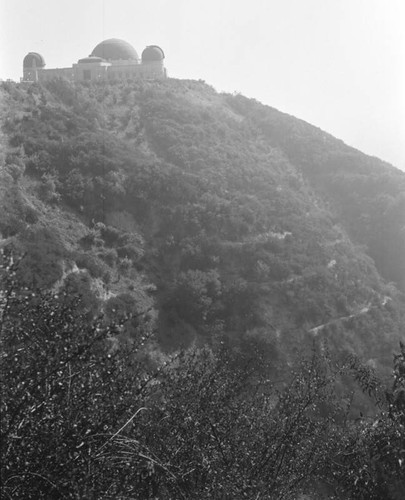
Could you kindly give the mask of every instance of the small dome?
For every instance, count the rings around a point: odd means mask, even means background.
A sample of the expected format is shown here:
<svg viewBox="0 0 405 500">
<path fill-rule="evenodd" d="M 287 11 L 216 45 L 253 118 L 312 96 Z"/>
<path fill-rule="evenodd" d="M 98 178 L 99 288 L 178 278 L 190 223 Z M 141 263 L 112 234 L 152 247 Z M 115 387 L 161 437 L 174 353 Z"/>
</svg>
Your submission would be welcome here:
<svg viewBox="0 0 405 500">
<path fill-rule="evenodd" d="M 165 57 L 163 50 L 158 46 L 154 45 L 150 45 L 152 46 L 147 46 L 142 53 L 142 62 L 147 62 L 162 61 Z"/>
<path fill-rule="evenodd" d="M 39 68 L 43 68 L 45 65 L 45 61 L 43 57 L 43 56 L 38 53 L 33 52 L 29 52 L 24 58 L 23 63 L 23 67 L 26 68 L 32 68 L 34 67 Z"/>
<path fill-rule="evenodd" d="M 78 63 L 99 63 L 104 61 L 104 59 L 100 57 L 92 56 L 88 56 L 90 57 L 83 58 L 78 60 Z"/>
<path fill-rule="evenodd" d="M 91 58 L 94 56 L 102 58 L 106 60 L 134 60 L 138 61 L 139 59 L 138 55 L 136 51 L 128 42 L 118 39 L 109 39 L 100 43 L 96 46 L 91 54 Z"/>
</svg>

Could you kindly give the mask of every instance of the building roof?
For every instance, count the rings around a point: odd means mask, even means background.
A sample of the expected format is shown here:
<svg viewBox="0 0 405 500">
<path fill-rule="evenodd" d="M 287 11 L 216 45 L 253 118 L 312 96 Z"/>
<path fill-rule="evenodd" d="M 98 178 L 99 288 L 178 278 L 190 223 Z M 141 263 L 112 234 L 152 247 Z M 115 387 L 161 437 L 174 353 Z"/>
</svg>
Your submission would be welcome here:
<svg viewBox="0 0 405 500">
<path fill-rule="evenodd" d="M 98 44 L 91 53 L 91 57 L 94 56 L 102 58 L 106 60 L 134 60 L 138 61 L 139 59 L 138 55 L 135 49 L 127 42 L 123 40 L 117 39 L 108 39 Z"/>
<path fill-rule="evenodd" d="M 146 47 L 142 53 L 142 62 L 162 61 L 165 57 L 163 50 L 158 46 L 154 45 L 151 45 Z"/>
<path fill-rule="evenodd" d="M 100 57 L 94 56 L 88 56 L 90 57 L 83 58 L 78 60 L 78 63 L 99 63 L 104 61 L 104 59 Z"/>
<path fill-rule="evenodd" d="M 39 68 L 43 68 L 45 65 L 45 61 L 43 57 L 43 56 L 38 53 L 33 52 L 29 52 L 24 58 L 23 63 L 23 67 L 26 68 L 32 68 L 34 67 Z"/>
</svg>

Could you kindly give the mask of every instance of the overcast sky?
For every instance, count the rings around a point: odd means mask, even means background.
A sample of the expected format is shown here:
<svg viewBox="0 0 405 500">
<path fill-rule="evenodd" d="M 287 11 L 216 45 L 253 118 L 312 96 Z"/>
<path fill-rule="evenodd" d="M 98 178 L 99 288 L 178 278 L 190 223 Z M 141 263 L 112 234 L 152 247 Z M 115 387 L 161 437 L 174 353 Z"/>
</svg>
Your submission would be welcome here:
<svg viewBox="0 0 405 500">
<path fill-rule="evenodd" d="M 48 67 L 68 67 L 82 57 L 89 55 L 97 43 L 107 38 L 121 38 L 131 43 L 140 55 L 145 45 L 156 44 L 164 48 L 169 75 L 176 78 L 203 79 L 220 91 L 238 92 L 312 123 L 366 153 L 377 156 L 405 170 L 405 0 L 0 0 L 0 78 L 19 80 L 22 73 L 22 59 L 28 51 L 35 51 L 43 54 Z"/>
</svg>

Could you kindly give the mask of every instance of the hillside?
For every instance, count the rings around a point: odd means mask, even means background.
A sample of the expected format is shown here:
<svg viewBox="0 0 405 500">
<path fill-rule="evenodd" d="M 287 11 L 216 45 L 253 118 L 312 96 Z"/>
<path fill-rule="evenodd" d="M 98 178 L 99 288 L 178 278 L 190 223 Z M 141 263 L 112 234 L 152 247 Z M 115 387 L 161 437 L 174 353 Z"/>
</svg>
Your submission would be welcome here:
<svg viewBox="0 0 405 500">
<path fill-rule="evenodd" d="M 405 497 L 405 343 L 397 344 L 405 335 L 404 262 L 404 174 L 381 161 L 366 156 L 310 125 L 239 95 L 219 94 L 203 82 L 169 80 L 123 84 L 75 85 L 56 80 L 45 85 L 3 84 L 0 88 L 1 129 L 0 174 L 0 497 L 21 499 L 58 498 L 73 499 L 218 499 L 397 500 Z"/>
<path fill-rule="evenodd" d="M 54 287 L 83 295 L 89 308 L 119 311 L 148 311 L 145 321 L 156 330 L 161 349 L 170 350 L 196 343 L 214 344 L 224 338 L 237 348 L 248 339 L 261 345 L 276 370 L 281 370 L 315 341 L 322 346 L 324 339 L 337 356 L 356 352 L 363 360 L 385 372 L 405 328 L 405 174 L 378 159 L 367 157 L 317 128 L 243 96 L 219 94 L 203 82 L 172 80 L 108 85 L 71 85 L 59 80 L 42 85 L 1 85 L 2 151 L 0 228 L 3 246 L 11 246 L 26 254 L 18 272 L 27 286 Z"/>
</svg>

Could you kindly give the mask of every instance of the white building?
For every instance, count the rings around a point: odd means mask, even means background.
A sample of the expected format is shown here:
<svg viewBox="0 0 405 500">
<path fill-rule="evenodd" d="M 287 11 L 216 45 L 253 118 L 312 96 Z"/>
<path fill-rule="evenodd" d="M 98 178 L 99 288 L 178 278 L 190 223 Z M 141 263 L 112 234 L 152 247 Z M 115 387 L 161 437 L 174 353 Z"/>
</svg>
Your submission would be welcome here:
<svg viewBox="0 0 405 500">
<path fill-rule="evenodd" d="M 158 79 L 168 77 L 164 64 L 165 55 L 162 49 L 155 45 L 148 46 L 144 49 L 140 59 L 135 49 L 128 42 L 117 39 L 108 39 L 98 44 L 89 56 L 81 59 L 69 68 L 45 68 L 45 61 L 42 55 L 34 52 L 27 53 L 23 61 L 23 76 L 22 81 L 41 82 L 59 78 L 65 78 L 71 81 L 96 81 L 107 80 L 111 81 L 137 79 L 143 78 L 148 79 Z"/>
</svg>

